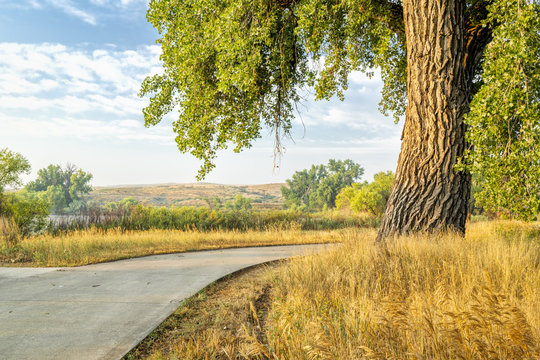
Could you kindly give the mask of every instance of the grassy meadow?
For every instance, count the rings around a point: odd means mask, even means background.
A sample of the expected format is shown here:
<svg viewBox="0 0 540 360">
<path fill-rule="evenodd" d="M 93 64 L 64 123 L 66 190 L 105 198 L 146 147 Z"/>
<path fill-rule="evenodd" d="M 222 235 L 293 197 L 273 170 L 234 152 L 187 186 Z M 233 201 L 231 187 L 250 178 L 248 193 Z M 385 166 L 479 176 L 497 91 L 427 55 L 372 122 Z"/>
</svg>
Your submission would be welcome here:
<svg viewBox="0 0 540 360">
<path fill-rule="evenodd" d="M 118 229 L 104 230 L 93 228 L 85 230 L 62 233 L 56 236 L 46 234 L 24 239 L 12 247 L 0 243 L 0 265 L 7 266 L 76 266 L 147 255 L 238 247 L 337 242 L 341 242 L 350 236 L 348 232 L 369 231 L 365 230 L 346 229 L 330 231 L 302 231 L 299 226 L 293 224 L 286 227 L 276 227 L 261 231 L 216 230 L 210 231 L 188 230 L 166 230 L 154 229 L 143 231 L 130 230 L 124 231 Z"/>
<path fill-rule="evenodd" d="M 207 207 L 160 207 L 138 204 L 126 208 L 119 208 L 110 212 L 105 211 L 95 216 L 87 223 L 81 217 L 82 223 L 75 218 L 73 222 L 54 224 L 50 222 L 46 232 L 53 236 L 64 233 L 92 228 L 104 231 L 111 230 L 134 231 L 159 230 L 186 230 L 211 231 L 232 230 L 249 231 L 247 230 L 264 231 L 269 229 L 297 227 L 302 230 L 331 230 L 352 227 L 375 227 L 379 220 L 369 213 L 343 214 L 338 211 L 307 212 L 295 210 L 275 210 L 267 211 L 244 209 L 211 209 Z"/>
<path fill-rule="evenodd" d="M 126 358 L 171 359 L 534 359 L 540 358 L 540 229 L 538 225 L 513 222 L 480 222 L 469 225 L 465 239 L 455 235 L 402 237 L 381 247 L 374 242 L 374 231 L 342 232 L 344 246 L 315 256 L 294 259 L 281 266 L 262 271 L 257 275 L 202 292 L 189 300 L 149 338 Z"/>
<path fill-rule="evenodd" d="M 203 207 L 157 207 L 138 204 L 120 212 L 118 216 L 104 216 L 98 223 L 80 224 L 76 222 L 71 224 L 49 228 L 41 234 L 23 238 L 13 220 L 0 217 L 0 266 L 75 266 L 147 255 L 236 247 L 336 242 L 342 242 L 346 232 L 374 229 L 377 219 L 368 214 L 345 215 L 335 212 L 308 213 L 284 210 L 262 211 L 238 210 L 214 210 Z"/>
</svg>

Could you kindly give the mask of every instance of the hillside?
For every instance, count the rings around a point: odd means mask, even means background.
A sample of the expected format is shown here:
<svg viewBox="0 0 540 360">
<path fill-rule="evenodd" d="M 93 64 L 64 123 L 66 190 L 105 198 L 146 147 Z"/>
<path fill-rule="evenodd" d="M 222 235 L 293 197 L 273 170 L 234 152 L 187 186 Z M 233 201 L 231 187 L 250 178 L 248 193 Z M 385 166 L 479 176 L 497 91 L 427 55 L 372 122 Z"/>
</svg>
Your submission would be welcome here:
<svg viewBox="0 0 540 360">
<path fill-rule="evenodd" d="M 272 209 L 279 208 L 283 202 L 281 194 L 281 186 L 285 184 L 278 183 L 255 185 L 225 185 L 206 183 L 191 183 L 189 184 L 168 184 L 146 185 L 128 185 L 104 187 L 94 187 L 93 191 L 88 195 L 88 200 L 95 201 L 101 204 L 112 202 L 116 202 L 128 197 L 132 197 L 144 204 L 159 206 L 203 206 L 208 204 L 206 199 L 210 200 L 217 196 L 223 202 L 234 199 L 239 194 L 246 198 L 252 199 L 254 208 L 263 209 Z"/>
</svg>

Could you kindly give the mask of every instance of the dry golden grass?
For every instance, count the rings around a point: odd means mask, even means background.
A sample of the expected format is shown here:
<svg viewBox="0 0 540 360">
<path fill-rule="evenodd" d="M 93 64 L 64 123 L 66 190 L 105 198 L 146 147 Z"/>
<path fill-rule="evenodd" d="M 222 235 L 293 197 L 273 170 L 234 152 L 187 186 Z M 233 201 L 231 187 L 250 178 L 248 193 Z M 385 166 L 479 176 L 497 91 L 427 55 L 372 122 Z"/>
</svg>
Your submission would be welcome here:
<svg viewBox="0 0 540 360">
<path fill-rule="evenodd" d="M 471 224 L 465 239 L 452 235 L 403 237 L 382 248 L 376 245 L 370 237 L 358 237 L 342 248 L 317 256 L 296 260 L 278 275 L 279 280 L 274 283 L 274 300 L 268 322 L 268 352 L 272 358 L 283 359 L 538 359 L 540 355 L 540 230 L 537 225 L 527 225 L 514 222 Z"/>
<path fill-rule="evenodd" d="M 19 241 L 20 237 L 19 230 L 15 222 L 12 218 L 7 218 L 0 215 L 0 241 L 4 242 L 6 246 L 11 247 Z"/>
<path fill-rule="evenodd" d="M 244 287 L 245 292 L 237 291 L 245 301 L 258 298 L 266 284 L 271 285 L 268 314 L 256 307 L 256 317 L 246 318 L 250 311 L 244 301 L 243 312 L 208 311 L 207 320 L 201 321 L 199 317 L 185 317 L 169 329 L 160 344 L 147 354 L 152 359 L 450 359 L 540 359 L 540 227 L 515 222 L 471 223 L 466 238 L 453 235 L 402 237 L 382 248 L 374 242 L 375 231 L 341 233 L 347 245 L 319 255 L 292 260 L 286 265 L 263 275 L 256 288 Z M 194 307 L 207 309 L 213 301 L 222 308 L 228 308 L 232 291 L 220 293 L 208 302 L 197 303 Z M 223 321 L 235 322 L 233 332 L 220 331 Z M 234 286 L 244 286 L 249 280 L 242 277 Z M 239 330 L 238 319 L 244 321 L 246 329 Z M 257 321 L 261 324 L 262 332 L 256 327 Z"/>
<path fill-rule="evenodd" d="M 74 266 L 146 255 L 235 247 L 338 242 L 350 236 L 348 233 L 362 231 L 354 229 L 330 231 L 300 231 L 295 224 L 288 228 L 277 228 L 266 231 L 211 231 L 207 232 L 197 231 L 163 230 L 135 231 L 127 231 L 123 232 L 118 230 L 100 231 L 93 229 L 82 231 L 72 232 L 58 236 L 43 235 L 23 240 L 14 249 L 9 249 L 6 244 L 0 243 L 0 264 L 7 266 Z"/>
</svg>

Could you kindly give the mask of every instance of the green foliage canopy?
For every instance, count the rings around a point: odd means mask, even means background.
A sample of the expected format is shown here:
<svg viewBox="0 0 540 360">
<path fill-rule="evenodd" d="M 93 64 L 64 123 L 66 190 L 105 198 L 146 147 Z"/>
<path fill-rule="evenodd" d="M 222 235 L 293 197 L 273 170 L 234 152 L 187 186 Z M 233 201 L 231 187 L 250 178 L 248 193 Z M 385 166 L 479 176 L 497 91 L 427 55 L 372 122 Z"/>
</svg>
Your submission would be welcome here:
<svg viewBox="0 0 540 360">
<path fill-rule="evenodd" d="M 469 129 L 467 137 L 472 146 L 465 154 L 466 168 L 475 174 L 480 191 L 476 195 L 476 202 L 488 210 L 505 213 L 511 216 L 527 220 L 534 219 L 540 211 L 540 7 L 538 2 L 516 1 L 495 1 L 490 7 L 490 15 L 487 20 L 487 24 L 501 24 L 494 27 L 493 40 L 486 49 L 482 76 L 483 84 L 471 105 L 471 110 L 466 119 Z"/>
<path fill-rule="evenodd" d="M 64 169 L 59 165 L 51 165 L 47 167 L 39 170 L 37 179 L 27 184 L 26 189 L 31 192 L 39 192 L 41 196 L 45 197 L 51 203 L 53 212 L 60 213 L 64 211 L 72 204 L 82 201 L 82 196 L 90 192 L 92 188 L 89 184 L 92 178 L 92 174 L 79 169 L 75 165 L 67 164 Z"/>
<path fill-rule="evenodd" d="M 382 217 L 384 213 L 394 180 L 395 174 L 391 171 L 381 172 L 374 175 L 374 181 L 369 184 L 366 180 L 362 183 L 356 183 L 341 190 L 336 199 L 336 205 L 338 209 L 347 206 L 352 210 L 356 212 L 368 212 L 378 217 Z"/>
<path fill-rule="evenodd" d="M 342 98 L 347 85 L 347 74 L 353 70 L 364 70 L 380 67 L 385 80 L 382 108 L 402 115 L 405 101 L 405 63 L 404 36 L 397 35 L 390 28 L 400 28 L 392 3 L 324 0 L 301 1 L 239 0 L 151 0 L 146 18 L 160 31 L 164 74 L 150 76 L 143 82 L 140 95 L 150 95 L 150 103 L 144 110 L 145 126 L 158 124 L 164 115 L 178 106 L 178 118 L 173 125 L 179 150 L 189 153 L 204 161 L 198 177 L 203 178 L 212 168 L 216 152 L 232 144 L 236 152 L 250 147 L 253 139 L 259 138 L 264 125 L 273 130 L 276 137 L 276 151 L 281 152 L 280 139 L 288 135 L 296 105 L 302 98 L 306 87 L 315 87 L 317 99 L 330 98 L 334 93 Z"/>
<path fill-rule="evenodd" d="M 354 182 L 360 179 L 363 174 L 364 170 L 360 165 L 349 159 L 345 160 L 338 160 L 330 159 L 327 165 L 314 165 L 309 169 L 295 172 L 291 178 L 286 181 L 288 186 L 283 186 L 281 190 L 287 206 L 294 208 L 306 208 L 310 209 L 333 208 L 335 204 L 336 197 L 342 188 L 349 186 Z"/>
</svg>

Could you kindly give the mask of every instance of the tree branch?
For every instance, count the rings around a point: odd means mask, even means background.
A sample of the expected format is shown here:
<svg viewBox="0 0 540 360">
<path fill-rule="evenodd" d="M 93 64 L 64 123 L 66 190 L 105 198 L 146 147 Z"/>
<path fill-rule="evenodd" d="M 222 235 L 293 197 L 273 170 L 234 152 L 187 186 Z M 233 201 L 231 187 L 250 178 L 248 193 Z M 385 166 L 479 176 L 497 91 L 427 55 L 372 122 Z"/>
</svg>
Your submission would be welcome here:
<svg viewBox="0 0 540 360">
<path fill-rule="evenodd" d="M 492 39 L 492 29 L 488 26 L 483 25 L 482 23 L 487 17 L 488 13 L 487 9 L 488 1 L 484 0 L 478 0 L 467 9 L 467 16 L 465 22 L 465 39 L 466 53 L 464 58 L 466 75 L 470 85 L 472 82 L 479 69 L 485 48 Z"/>
<path fill-rule="evenodd" d="M 403 8 L 401 3 L 397 3 L 389 0 L 372 0 L 369 5 L 371 5 L 372 18 L 385 24 L 395 33 L 400 37 L 405 37 L 405 29 L 403 15 Z M 360 11 L 364 12 L 368 10 L 360 3 Z"/>
</svg>

